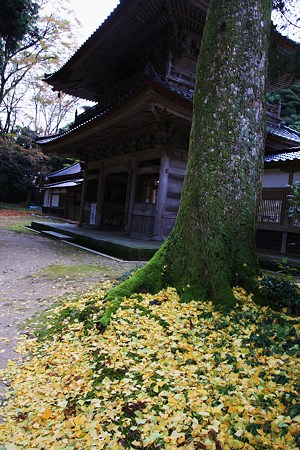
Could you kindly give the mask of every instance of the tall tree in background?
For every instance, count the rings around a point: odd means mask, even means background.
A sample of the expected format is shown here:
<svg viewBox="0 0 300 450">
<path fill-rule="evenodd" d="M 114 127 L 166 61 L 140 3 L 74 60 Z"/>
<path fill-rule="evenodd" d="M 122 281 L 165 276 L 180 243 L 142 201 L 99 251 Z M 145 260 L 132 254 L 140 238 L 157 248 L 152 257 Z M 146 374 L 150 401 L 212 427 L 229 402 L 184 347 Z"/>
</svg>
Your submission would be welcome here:
<svg viewBox="0 0 300 450">
<path fill-rule="evenodd" d="M 32 54 L 38 52 L 39 47 L 39 43 L 42 37 L 37 24 L 40 5 L 36 2 L 29 0 L 2 0 L 1 4 L 0 25 L 0 104 L 7 113 L 5 123 L 1 122 L 0 131 L 3 133 L 7 127 L 7 123 L 10 117 L 7 99 L 9 95 L 14 98 L 13 103 L 15 100 L 15 90 L 17 86 L 22 80 L 32 65 Z"/>
<path fill-rule="evenodd" d="M 47 157 L 37 150 L 34 141 L 34 136 L 38 133 L 57 132 L 66 115 L 75 102 L 72 97 L 58 99 L 49 101 L 49 94 L 42 80 L 45 72 L 55 71 L 73 52 L 77 44 L 76 38 L 78 22 L 69 7 L 69 0 L 63 0 L 53 3 L 42 0 L 0 0 L 0 161 L 0 196 L 2 201 L 29 202 L 30 195 L 35 189 L 34 181 L 37 174 L 44 175 L 57 170 L 70 161 L 60 157 L 54 158 Z M 68 19 L 63 19 L 62 10 L 67 15 Z"/>
<path fill-rule="evenodd" d="M 0 19 L 0 119 L 0 134 L 4 135 L 10 131 L 16 122 L 21 123 L 25 126 L 36 122 L 34 116 L 36 108 L 36 102 L 31 106 L 29 92 L 34 84 L 35 88 L 38 83 L 42 84 L 41 80 L 45 72 L 55 71 L 75 49 L 76 44 L 76 21 L 68 7 L 68 0 L 61 1 L 51 9 L 47 2 L 40 0 L 34 2 L 30 0 L 2 0 Z M 62 19 L 61 10 L 69 11 L 68 19 Z M 61 110 L 61 102 L 57 102 L 59 107 Z M 68 102 L 72 104 L 74 100 L 69 100 Z M 28 116 L 23 112 L 28 110 Z M 35 93 L 31 92 L 33 97 Z"/>
<path fill-rule="evenodd" d="M 102 325 L 106 325 L 111 312 L 123 296 L 146 289 L 156 292 L 167 285 L 175 287 L 183 298 L 210 299 L 223 304 L 235 305 L 232 287 L 239 284 L 249 290 L 255 289 L 259 272 L 255 247 L 255 231 L 260 192 L 264 150 L 267 59 L 272 4 L 271 0 L 211 0 L 209 6 L 197 69 L 194 96 L 194 107 L 187 169 L 183 189 L 180 207 L 175 226 L 168 239 L 148 264 L 127 281 L 111 291 L 112 308 L 101 319 Z"/>
<path fill-rule="evenodd" d="M 59 132 L 62 127 L 74 120 L 75 109 L 82 101 L 79 99 L 63 93 L 53 96 L 53 92 L 50 86 L 43 81 L 45 73 L 52 73 L 59 69 L 74 52 L 78 45 L 77 39 L 79 32 L 78 26 L 81 24 L 77 19 L 69 4 L 69 0 L 61 0 L 60 2 L 41 9 L 41 21 L 44 22 L 44 27 L 51 23 L 48 33 L 44 40 L 43 45 L 49 58 L 43 58 L 36 67 L 26 77 L 24 81 L 24 86 L 27 92 L 28 107 L 22 117 L 23 123 L 32 128 L 36 134 L 42 135 L 46 135 Z"/>
<path fill-rule="evenodd" d="M 31 109 L 27 111 L 23 118 L 28 127 L 34 130 L 37 135 L 48 135 L 58 133 L 61 129 L 67 117 L 69 117 L 69 121 L 74 121 L 74 111 L 76 107 L 82 100 L 63 93 L 60 93 L 54 97 L 50 86 L 43 82 L 41 78 L 37 78 L 35 74 L 33 74 L 27 79 L 30 96 L 30 101 Z"/>
<path fill-rule="evenodd" d="M 36 174 L 44 168 L 48 158 L 35 148 L 29 150 L 16 144 L 16 143 L 0 137 L 0 201 L 9 203 L 14 202 L 25 202 L 29 200 L 32 192 L 36 190 L 36 187 L 34 182 Z"/>
</svg>

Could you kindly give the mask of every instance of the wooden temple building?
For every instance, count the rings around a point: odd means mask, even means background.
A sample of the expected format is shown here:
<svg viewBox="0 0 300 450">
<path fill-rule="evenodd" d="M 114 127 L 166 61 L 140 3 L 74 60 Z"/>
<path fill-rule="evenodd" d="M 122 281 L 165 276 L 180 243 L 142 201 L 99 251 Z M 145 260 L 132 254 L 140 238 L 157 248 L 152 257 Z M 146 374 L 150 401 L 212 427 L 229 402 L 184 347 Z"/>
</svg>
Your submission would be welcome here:
<svg viewBox="0 0 300 450">
<path fill-rule="evenodd" d="M 80 214 L 81 196 L 83 177 L 83 172 L 79 162 L 55 172 L 47 176 L 44 182 L 44 192 L 43 205 L 42 209 L 44 213 L 57 216 L 61 218 L 70 220 L 76 222 Z"/>
<path fill-rule="evenodd" d="M 196 65 L 208 4 L 206 0 L 122 0 L 113 12 L 61 69 L 45 78 L 54 90 L 95 102 L 96 106 L 76 117 L 69 130 L 54 136 L 40 137 L 37 141 L 44 152 L 68 155 L 81 161 L 80 170 L 81 202 L 77 217 L 80 226 L 111 230 L 122 230 L 132 237 L 161 241 L 165 240 L 173 227 L 178 209 L 188 155 L 189 136 L 192 116 L 192 101 L 195 78 Z M 259 230 L 259 241 L 264 242 L 268 223 L 273 227 L 284 214 L 277 211 L 283 200 L 275 196 L 293 180 L 300 179 L 300 134 L 286 127 L 275 110 L 268 113 L 268 134 L 266 146 L 267 155 L 264 188 L 270 193 L 264 198 L 260 217 L 262 226 Z M 282 223 L 280 249 L 285 251 L 282 242 L 287 223 Z M 285 236 L 285 246 L 289 242 Z"/>
</svg>

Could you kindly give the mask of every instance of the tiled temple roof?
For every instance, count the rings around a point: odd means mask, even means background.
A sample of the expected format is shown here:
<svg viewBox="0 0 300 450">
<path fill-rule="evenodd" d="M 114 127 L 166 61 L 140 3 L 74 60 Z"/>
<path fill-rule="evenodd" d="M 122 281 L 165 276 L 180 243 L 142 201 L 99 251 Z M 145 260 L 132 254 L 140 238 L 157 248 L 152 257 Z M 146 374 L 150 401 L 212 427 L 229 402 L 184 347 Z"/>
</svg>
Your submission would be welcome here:
<svg viewBox="0 0 300 450">
<path fill-rule="evenodd" d="M 44 187 L 44 189 L 64 188 L 71 187 L 76 187 L 81 185 L 83 181 L 83 178 L 79 179 L 75 179 L 67 180 L 49 184 L 45 184 Z"/>
<path fill-rule="evenodd" d="M 119 73 L 123 66 L 128 64 L 128 57 L 130 62 L 130 76 L 137 72 L 141 69 L 141 61 L 145 64 L 148 58 L 142 56 L 151 43 L 160 39 L 161 42 L 173 40 L 173 30 L 182 30 L 183 36 L 187 31 L 201 38 L 208 6 L 208 0 L 121 0 L 115 9 L 91 36 L 58 71 L 51 74 L 45 74 L 44 80 L 53 87 L 53 91 L 61 91 L 73 96 L 93 101 L 100 101 L 106 93 L 110 79 L 119 78 Z M 124 81 L 123 74 L 119 81 Z"/>
<path fill-rule="evenodd" d="M 193 92 L 189 91 L 186 90 L 178 86 L 175 86 L 168 83 L 160 80 L 159 83 L 164 87 L 170 91 L 181 97 L 186 98 L 184 99 L 192 101 L 193 97 Z"/>
<path fill-rule="evenodd" d="M 141 86 L 146 79 L 147 79 L 162 87 L 166 90 L 188 101 L 192 101 L 193 93 L 189 91 L 183 89 L 179 87 L 175 87 L 164 81 L 154 73 L 147 75 L 141 80 L 131 89 L 129 90 L 121 96 L 117 98 L 114 102 L 107 106 L 102 108 L 97 105 L 93 107 L 89 110 L 82 114 L 78 116 L 76 120 L 72 125 L 70 129 L 60 134 L 56 135 L 42 137 L 38 137 L 36 141 L 38 145 L 39 144 L 45 144 L 51 142 L 71 133 L 81 127 L 102 116 L 104 116 L 115 108 L 127 99 L 135 91 Z"/>
<path fill-rule="evenodd" d="M 50 178 L 66 176 L 77 174 L 81 171 L 80 163 L 75 163 L 75 164 L 52 173 L 47 177 Z"/>
<path fill-rule="evenodd" d="M 71 133 L 81 127 L 82 127 L 96 119 L 106 115 L 132 95 L 143 83 L 147 79 L 152 82 L 161 87 L 165 90 L 187 101 L 192 102 L 193 98 L 193 92 L 185 89 L 181 87 L 172 85 L 159 77 L 151 66 L 145 68 L 144 77 L 137 84 L 109 105 L 105 107 L 95 106 L 86 112 L 78 116 L 70 129 L 58 135 L 52 136 L 41 137 L 37 139 L 37 144 L 44 144 L 53 141 Z M 267 131 L 269 135 L 294 143 L 296 145 L 300 144 L 300 133 L 288 127 L 281 123 L 275 123 L 267 122 Z"/>
<path fill-rule="evenodd" d="M 286 139 L 290 141 L 299 142 L 300 145 L 300 133 L 286 126 L 281 124 L 267 123 L 267 129 L 268 133 L 274 136 L 279 137 Z"/>
<path fill-rule="evenodd" d="M 295 147 L 290 149 L 290 151 L 285 151 L 274 154 L 266 155 L 265 158 L 265 162 L 267 163 L 274 162 L 278 162 L 283 161 L 281 162 L 289 161 L 293 161 L 300 160 L 300 147 Z"/>
</svg>

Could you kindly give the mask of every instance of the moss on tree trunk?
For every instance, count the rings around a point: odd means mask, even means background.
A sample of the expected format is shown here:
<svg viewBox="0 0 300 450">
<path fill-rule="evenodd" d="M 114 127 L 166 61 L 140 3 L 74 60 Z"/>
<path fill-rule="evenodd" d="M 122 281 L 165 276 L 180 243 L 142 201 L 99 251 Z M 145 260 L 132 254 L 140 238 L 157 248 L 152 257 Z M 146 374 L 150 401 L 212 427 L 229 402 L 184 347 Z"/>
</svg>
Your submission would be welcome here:
<svg viewBox="0 0 300 450">
<path fill-rule="evenodd" d="M 255 247 L 255 234 L 257 214 L 260 197 L 263 164 L 265 129 L 265 94 L 268 44 L 270 27 L 271 0 L 211 0 L 207 17 L 198 63 L 194 99 L 194 108 L 187 168 L 179 211 L 174 229 L 166 242 L 149 263 L 134 276 L 109 294 L 116 306 L 121 297 L 145 288 L 150 291 L 156 291 L 168 285 L 175 287 L 183 298 L 210 299 L 223 304 L 235 304 L 232 292 L 233 285 L 241 285 L 249 291 L 255 289 L 259 270 Z M 105 326 L 111 311 L 102 319 Z"/>
</svg>

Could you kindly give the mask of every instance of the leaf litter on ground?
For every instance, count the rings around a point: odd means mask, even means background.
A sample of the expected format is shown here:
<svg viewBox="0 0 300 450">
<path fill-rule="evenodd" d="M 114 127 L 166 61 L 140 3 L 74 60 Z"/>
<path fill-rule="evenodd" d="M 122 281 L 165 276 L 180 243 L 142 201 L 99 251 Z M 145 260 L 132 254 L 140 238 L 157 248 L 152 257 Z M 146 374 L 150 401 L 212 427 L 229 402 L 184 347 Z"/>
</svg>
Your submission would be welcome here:
<svg viewBox="0 0 300 450">
<path fill-rule="evenodd" d="M 204 303 L 196 301 L 182 304 L 175 290 L 169 288 L 155 295 L 138 294 L 124 300 L 103 334 L 98 328 L 99 317 L 107 306 L 105 298 L 111 284 L 104 282 L 102 287 L 73 300 L 69 299 L 50 311 L 39 335 L 25 338 L 19 349 L 29 355 L 22 365 L 11 362 L 1 378 L 11 380 L 11 396 L 0 412 L 4 420 L 0 427 L 0 442 L 5 450 L 36 449 L 66 450 L 71 449 L 191 449 L 224 450 L 295 449 L 300 445 L 299 362 L 299 319 L 256 305 L 242 289 L 235 288 L 237 304 L 231 312 L 225 313 L 215 308 L 211 302 Z"/>
</svg>

